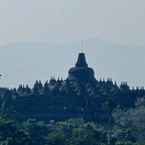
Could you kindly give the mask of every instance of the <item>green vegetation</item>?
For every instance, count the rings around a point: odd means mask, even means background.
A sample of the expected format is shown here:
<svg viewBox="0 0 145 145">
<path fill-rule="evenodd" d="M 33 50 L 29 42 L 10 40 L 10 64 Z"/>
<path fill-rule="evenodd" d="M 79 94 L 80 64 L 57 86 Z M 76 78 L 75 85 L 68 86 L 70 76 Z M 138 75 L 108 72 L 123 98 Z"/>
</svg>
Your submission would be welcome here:
<svg viewBox="0 0 145 145">
<path fill-rule="evenodd" d="M 38 121 L 30 119 L 25 121 L 19 122 L 21 121 L 12 120 L 7 117 L 0 117 L 0 145 L 144 145 L 145 141 L 145 122 L 144 124 L 145 117 L 144 112 L 145 109 L 140 109 L 145 106 L 140 106 L 135 109 L 131 109 L 125 112 L 119 109 L 118 109 L 113 113 L 114 119 L 114 123 L 102 125 L 92 121 L 88 122 L 83 119 L 71 119 L 64 121 L 59 121 L 57 122 L 51 121 L 47 123 L 42 121 Z"/>
</svg>

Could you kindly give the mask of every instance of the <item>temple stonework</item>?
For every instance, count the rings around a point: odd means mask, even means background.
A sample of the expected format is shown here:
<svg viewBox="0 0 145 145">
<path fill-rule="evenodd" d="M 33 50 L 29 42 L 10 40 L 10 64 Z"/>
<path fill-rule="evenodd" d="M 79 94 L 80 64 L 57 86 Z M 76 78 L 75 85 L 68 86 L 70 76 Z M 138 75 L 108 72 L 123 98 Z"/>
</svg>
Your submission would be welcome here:
<svg viewBox="0 0 145 145">
<path fill-rule="evenodd" d="M 84 53 L 79 53 L 78 59 L 76 63 L 75 67 L 74 67 L 69 70 L 69 74 L 68 79 L 71 80 L 87 81 L 90 80 L 95 79 L 94 74 L 94 73 L 93 69 L 88 67 L 88 65 L 86 61 L 86 58 Z"/>
<path fill-rule="evenodd" d="M 38 89 L 36 93 L 33 88 L 29 93 L 27 92 L 22 93 L 18 91 L 15 93 L 16 95 L 13 99 L 6 101 L 4 99 L 5 106 L 4 111 L 8 112 L 9 115 L 15 118 L 22 119 L 35 118 L 35 119 L 48 121 L 49 120 L 62 120 L 72 118 L 81 118 L 98 120 L 104 120 L 104 114 L 106 117 L 106 111 L 105 113 L 103 109 L 102 111 L 101 105 L 104 100 L 98 95 L 96 95 L 96 88 L 97 82 L 95 78 L 93 69 L 88 66 L 84 53 L 79 53 L 77 62 L 76 62 L 75 66 L 70 69 L 68 73 L 68 77 L 67 79 L 62 81 L 58 80 L 55 80 L 54 83 L 49 82 L 48 84 L 43 87 Z"/>
</svg>

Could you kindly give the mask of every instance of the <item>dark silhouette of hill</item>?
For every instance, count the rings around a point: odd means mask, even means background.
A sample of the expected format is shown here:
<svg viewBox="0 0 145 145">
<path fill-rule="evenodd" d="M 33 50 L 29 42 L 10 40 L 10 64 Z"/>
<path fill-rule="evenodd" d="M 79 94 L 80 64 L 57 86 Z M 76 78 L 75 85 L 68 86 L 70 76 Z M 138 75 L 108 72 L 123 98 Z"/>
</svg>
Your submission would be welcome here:
<svg viewBox="0 0 145 145">
<path fill-rule="evenodd" d="M 31 89 L 27 84 L 26 86 L 22 85 L 19 86 L 18 89 L 14 88 L 15 89 L 7 89 L 4 91 L 0 90 L 0 109 L 1 113 L 3 113 L 15 118 L 20 119 L 35 118 L 39 120 L 46 120 L 44 121 L 53 120 L 63 120 L 71 118 L 83 118 L 86 120 L 91 120 L 101 122 L 105 122 L 111 120 L 112 116 L 111 115 L 112 111 L 117 107 L 119 107 L 123 109 L 132 108 L 135 106 L 135 103 L 138 98 L 142 98 L 145 96 L 145 92 L 144 88 L 138 88 L 132 89 L 125 83 L 121 83 L 121 85 L 118 85 L 110 79 L 106 80 L 96 80 L 93 69 L 88 66 L 84 53 L 80 53 L 77 61 L 75 66 L 69 70 L 68 76 L 66 80 L 51 78 L 50 81 L 46 81 L 43 85 L 38 79 L 34 85 Z"/>
</svg>

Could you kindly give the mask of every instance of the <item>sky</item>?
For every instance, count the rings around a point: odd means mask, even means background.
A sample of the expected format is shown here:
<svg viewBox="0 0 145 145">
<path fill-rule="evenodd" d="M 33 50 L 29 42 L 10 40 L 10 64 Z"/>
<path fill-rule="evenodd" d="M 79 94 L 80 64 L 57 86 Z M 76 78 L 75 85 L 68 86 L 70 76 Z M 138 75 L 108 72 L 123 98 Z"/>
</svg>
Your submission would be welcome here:
<svg viewBox="0 0 145 145">
<path fill-rule="evenodd" d="M 78 53 L 81 51 L 85 52 L 90 66 L 93 67 L 96 73 L 96 78 L 111 78 L 115 81 L 121 82 L 122 81 L 127 81 L 132 86 L 145 86 L 145 56 L 144 58 L 145 50 L 145 0 L 74 0 L 72 1 L 66 0 L 0 0 L 0 71 L 3 75 L 0 81 L 0 86 L 5 87 L 16 87 L 21 83 L 32 85 L 37 78 L 44 81 L 53 77 L 60 77 L 67 78 L 67 72 L 75 63 Z M 84 43 L 81 45 L 82 39 Z"/>
</svg>

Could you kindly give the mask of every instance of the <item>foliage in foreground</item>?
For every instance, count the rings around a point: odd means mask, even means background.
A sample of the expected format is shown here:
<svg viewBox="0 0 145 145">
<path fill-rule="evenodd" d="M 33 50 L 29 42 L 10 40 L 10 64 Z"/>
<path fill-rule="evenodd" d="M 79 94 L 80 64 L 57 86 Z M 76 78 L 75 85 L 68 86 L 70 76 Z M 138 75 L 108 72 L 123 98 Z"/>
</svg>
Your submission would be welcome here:
<svg viewBox="0 0 145 145">
<path fill-rule="evenodd" d="M 42 121 L 30 120 L 32 119 L 22 122 L 14 121 L 4 117 L 0 117 L 0 145 L 144 145 L 144 141 L 145 137 L 141 135 L 145 132 L 145 128 L 141 126 L 138 129 L 137 122 L 134 121 L 134 125 L 133 127 L 133 121 L 128 127 L 127 123 L 122 121 L 122 118 L 118 118 L 116 119 L 114 124 L 113 125 L 109 125 L 109 124 L 105 126 L 98 124 L 94 122 L 86 122 L 82 119 L 71 119 L 64 121 L 58 122 L 54 122 L 52 121 L 48 123 L 40 122 Z M 124 113 L 121 117 L 125 117 L 125 113 L 127 113 L 128 112 L 124 112 Z M 114 112 L 114 117 L 116 117 L 115 114 Z M 133 116 L 128 116 L 131 117 Z"/>
</svg>

